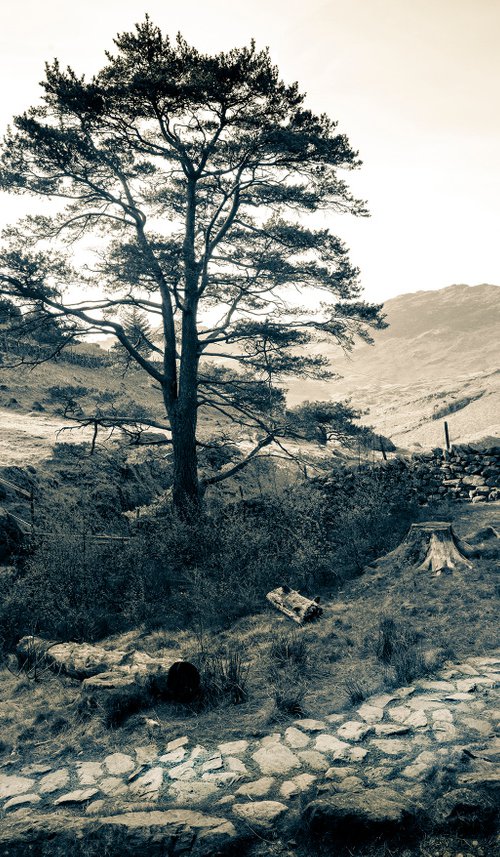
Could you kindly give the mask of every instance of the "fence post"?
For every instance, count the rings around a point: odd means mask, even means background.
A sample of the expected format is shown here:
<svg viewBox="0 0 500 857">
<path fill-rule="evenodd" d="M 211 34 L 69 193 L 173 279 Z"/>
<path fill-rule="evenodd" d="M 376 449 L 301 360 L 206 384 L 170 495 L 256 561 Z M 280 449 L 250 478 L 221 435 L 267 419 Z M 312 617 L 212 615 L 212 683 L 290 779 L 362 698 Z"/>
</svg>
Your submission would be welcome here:
<svg viewBox="0 0 500 857">
<path fill-rule="evenodd" d="M 450 439 L 449 434 L 448 425 L 447 421 L 444 421 L 444 426 L 445 440 L 447 452 L 450 452 Z"/>
</svg>

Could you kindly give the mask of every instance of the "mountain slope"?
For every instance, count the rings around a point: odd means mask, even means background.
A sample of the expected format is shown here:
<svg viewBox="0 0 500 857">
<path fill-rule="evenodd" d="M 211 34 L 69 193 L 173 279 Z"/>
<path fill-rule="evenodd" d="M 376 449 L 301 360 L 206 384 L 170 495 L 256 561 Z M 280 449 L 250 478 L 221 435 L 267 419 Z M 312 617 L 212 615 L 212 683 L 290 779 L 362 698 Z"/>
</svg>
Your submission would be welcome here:
<svg viewBox="0 0 500 857">
<path fill-rule="evenodd" d="M 332 348 L 329 355 L 334 369 L 343 377 L 333 382 L 290 383 L 288 397 L 291 404 L 304 399 L 339 399 L 350 397 L 354 405 L 368 412 L 363 420 L 391 438 L 399 447 L 443 446 L 443 419 L 448 420 L 453 442 L 474 442 L 500 436 L 500 372 L 498 368 L 500 319 L 500 287 L 484 284 L 476 286 L 456 285 L 435 291 L 423 291 L 402 295 L 387 302 L 384 307 L 389 328 L 375 333 L 375 346 L 359 345 L 348 358 Z"/>
</svg>

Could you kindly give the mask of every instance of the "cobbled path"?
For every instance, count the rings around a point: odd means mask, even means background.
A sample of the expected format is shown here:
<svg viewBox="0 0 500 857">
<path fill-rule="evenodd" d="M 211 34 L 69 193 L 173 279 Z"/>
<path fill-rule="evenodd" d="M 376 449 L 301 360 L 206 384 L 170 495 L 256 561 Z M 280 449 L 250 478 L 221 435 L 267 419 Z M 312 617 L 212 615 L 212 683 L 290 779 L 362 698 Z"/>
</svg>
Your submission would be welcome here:
<svg viewBox="0 0 500 857">
<path fill-rule="evenodd" d="M 470 758 L 474 763 L 457 774 L 457 785 L 469 788 L 485 782 L 500 783 L 500 650 L 488 657 L 471 657 L 458 664 L 447 664 L 433 680 L 420 680 L 407 687 L 373 696 L 348 715 L 333 714 L 320 720 L 307 718 L 258 740 L 239 740 L 200 746 L 188 735 L 170 741 L 160 748 L 154 745 L 130 748 L 101 757 L 77 758 L 62 768 L 54 768 L 50 761 L 13 769 L 5 766 L 0 774 L 0 816 L 19 819 L 61 812 L 108 821 L 134 818 L 131 813 L 143 813 L 200 828 L 208 820 L 220 835 L 231 836 L 242 821 L 256 830 L 267 830 L 297 805 L 297 797 L 306 793 L 317 796 L 325 792 L 355 793 L 381 787 L 418 802 L 423 797 L 430 772 L 461 758 Z"/>
</svg>

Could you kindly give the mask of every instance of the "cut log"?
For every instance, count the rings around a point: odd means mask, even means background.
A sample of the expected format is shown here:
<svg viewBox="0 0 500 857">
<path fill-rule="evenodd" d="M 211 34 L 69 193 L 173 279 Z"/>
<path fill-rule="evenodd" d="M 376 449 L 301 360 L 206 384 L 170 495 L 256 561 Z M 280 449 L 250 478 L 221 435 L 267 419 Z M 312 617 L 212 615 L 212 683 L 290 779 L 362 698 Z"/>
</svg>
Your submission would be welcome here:
<svg viewBox="0 0 500 857">
<path fill-rule="evenodd" d="M 471 546 L 466 542 L 459 539 L 454 531 L 451 523 L 431 521 L 412 524 L 408 533 L 402 543 L 393 551 L 376 562 L 377 567 L 386 562 L 404 562 L 414 567 L 418 571 L 433 571 L 437 576 L 443 572 L 469 569 L 473 567 L 468 557 L 473 553 Z"/>
<path fill-rule="evenodd" d="M 274 589 L 266 595 L 267 600 L 280 611 L 299 624 L 309 622 L 319 617 L 323 611 L 319 604 L 319 597 L 312 600 L 305 597 L 295 590 L 290 589 L 287 585 Z"/>
</svg>

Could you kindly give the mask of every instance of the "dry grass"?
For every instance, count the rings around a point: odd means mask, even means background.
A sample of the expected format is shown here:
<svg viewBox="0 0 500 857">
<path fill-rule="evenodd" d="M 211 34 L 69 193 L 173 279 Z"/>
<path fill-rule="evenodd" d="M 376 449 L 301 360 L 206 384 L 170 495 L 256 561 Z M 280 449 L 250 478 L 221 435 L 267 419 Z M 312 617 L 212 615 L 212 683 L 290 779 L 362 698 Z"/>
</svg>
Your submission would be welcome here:
<svg viewBox="0 0 500 857">
<path fill-rule="evenodd" d="M 100 753 L 129 744 L 163 743 L 187 732 L 200 742 L 255 736 L 266 734 L 277 718 L 283 722 L 293 719 L 300 713 L 318 717 L 345 710 L 368 695 L 406 679 L 403 673 L 398 674 L 393 662 L 384 663 L 377 654 L 381 619 L 389 618 L 412 633 L 427 670 L 432 672 L 444 658 L 486 653 L 498 644 L 495 593 L 497 574 L 495 560 L 478 560 L 467 574 L 432 576 L 393 566 L 382 575 L 374 569 L 346 585 L 331 601 L 325 598 L 323 618 L 308 626 L 296 628 L 279 613 L 268 611 L 238 620 L 232 627 L 214 636 L 205 634 L 202 644 L 186 631 L 145 633 L 138 630 L 105 641 L 105 645 L 133 650 L 140 649 L 177 659 L 181 656 L 200 662 L 200 651 L 209 652 L 216 658 L 228 650 L 238 656 L 238 675 L 244 674 L 244 699 L 233 700 L 230 693 L 221 695 L 219 705 L 202 711 L 197 706 L 158 704 L 152 710 L 131 716 L 120 729 L 108 730 L 97 719 L 83 720 L 77 709 L 78 683 L 44 673 L 38 683 L 13 675 L 5 668 L 0 675 L 0 727 L 4 759 L 13 751 L 13 758 L 62 758 L 68 752 Z M 481 507 L 457 507 L 455 526 L 461 536 L 496 520 L 500 503 Z M 226 678 L 233 668 L 227 661 Z"/>
</svg>

